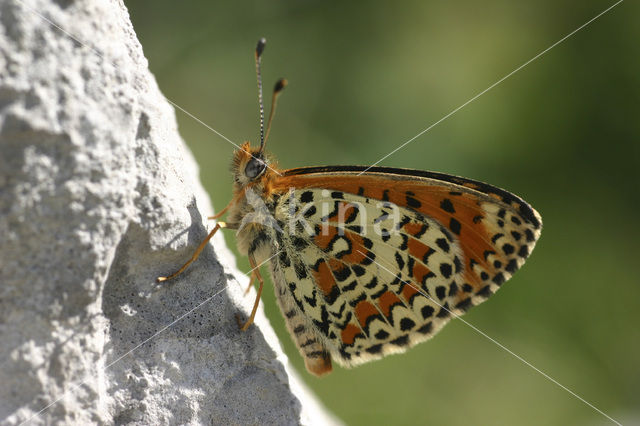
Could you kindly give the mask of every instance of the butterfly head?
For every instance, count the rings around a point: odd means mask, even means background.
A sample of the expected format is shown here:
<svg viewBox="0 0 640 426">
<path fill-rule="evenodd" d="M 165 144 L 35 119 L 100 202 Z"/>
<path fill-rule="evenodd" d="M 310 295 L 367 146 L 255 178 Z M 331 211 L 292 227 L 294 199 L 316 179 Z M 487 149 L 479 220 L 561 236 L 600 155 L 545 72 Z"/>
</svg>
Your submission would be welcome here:
<svg viewBox="0 0 640 426">
<path fill-rule="evenodd" d="M 270 166 L 264 150 L 270 131 L 272 121 L 276 108 L 278 95 L 286 86 L 288 82 L 284 79 L 279 79 L 276 83 L 274 87 L 272 98 L 271 108 L 265 132 L 264 119 L 264 111 L 262 91 L 261 62 L 261 57 L 267 41 L 262 37 L 258 42 L 255 52 L 256 70 L 258 86 L 258 94 L 260 118 L 260 147 L 256 149 L 252 148 L 249 142 L 245 142 L 234 154 L 232 166 L 232 171 L 236 184 L 241 187 L 245 187 L 253 182 L 257 182 L 263 179 L 267 180 L 270 175 L 277 172 Z"/>
<path fill-rule="evenodd" d="M 273 172 L 269 167 L 269 161 L 266 155 L 262 149 L 258 149 L 252 148 L 249 142 L 245 142 L 239 149 L 235 151 L 232 164 L 232 171 L 235 183 L 241 187 L 244 187 L 254 182 L 259 181 Z"/>
</svg>

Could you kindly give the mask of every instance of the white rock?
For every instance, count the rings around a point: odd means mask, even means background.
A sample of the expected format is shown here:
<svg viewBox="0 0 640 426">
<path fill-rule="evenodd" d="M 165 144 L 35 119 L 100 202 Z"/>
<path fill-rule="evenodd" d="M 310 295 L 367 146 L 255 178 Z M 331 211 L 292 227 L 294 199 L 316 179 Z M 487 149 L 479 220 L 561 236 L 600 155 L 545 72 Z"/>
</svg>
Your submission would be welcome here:
<svg viewBox="0 0 640 426">
<path fill-rule="evenodd" d="M 261 311 L 249 332 L 239 332 L 235 317 L 237 311 L 251 307 L 253 296 L 241 297 L 248 278 L 235 271 L 233 257 L 218 237 L 180 279 L 159 286 L 155 277 L 172 271 L 184 262 L 207 232 L 202 220 L 213 211 L 198 179 L 196 165 L 178 134 L 173 110 L 161 94 L 150 72 L 124 6 L 121 1 L 0 0 L 0 277 L 0 420 L 1 424 L 100 423 L 286 424 L 335 422 L 285 369 L 286 360 Z"/>
</svg>

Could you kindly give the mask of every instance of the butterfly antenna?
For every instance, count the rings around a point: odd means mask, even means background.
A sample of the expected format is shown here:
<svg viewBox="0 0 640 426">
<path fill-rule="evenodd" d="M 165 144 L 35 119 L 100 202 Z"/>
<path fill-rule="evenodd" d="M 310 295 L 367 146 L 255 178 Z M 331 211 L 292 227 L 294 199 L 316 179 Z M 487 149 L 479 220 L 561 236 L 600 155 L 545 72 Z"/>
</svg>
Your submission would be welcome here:
<svg viewBox="0 0 640 426">
<path fill-rule="evenodd" d="M 288 83 L 286 79 L 282 78 L 277 81 L 273 91 L 271 107 L 267 125 L 264 143 L 266 144 L 266 142 L 269 136 L 273 117 L 274 116 L 277 104 L 277 99 L 281 91 L 286 87 Z"/>
<path fill-rule="evenodd" d="M 261 56 L 264 50 L 266 43 L 266 38 L 260 38 L 256 46 L 255 55 L 256 71 L 258 87 L 259 108 L 260 118 L 260 151 L 263 151 L 265 142 L 264 133 L 264 117 L 263 94 L 262 86 L 261 65 Z"/>
</svg>

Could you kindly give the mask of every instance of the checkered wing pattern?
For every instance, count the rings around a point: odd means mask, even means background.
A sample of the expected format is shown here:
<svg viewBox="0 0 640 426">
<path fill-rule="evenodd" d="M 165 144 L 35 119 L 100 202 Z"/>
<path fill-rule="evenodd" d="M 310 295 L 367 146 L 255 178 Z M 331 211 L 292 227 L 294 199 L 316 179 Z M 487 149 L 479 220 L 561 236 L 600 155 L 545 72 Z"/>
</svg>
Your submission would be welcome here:
<svg viewBox="0 0 640 426">
<path fill-rule="evenodd" d="M 275 192 L 280 194 L 275 205 L 275 217 L 283 232 L 276 233 L 280 254 L 270 262 L 277 296 L 290 330 L 310 371 L 319 374 L 330 371 L 332 358 L 342 365 L 352 366 L 404 350 L 431 337 L 454 316 L 485 300 L 519 269 L 532 250 L 541 232 L 541 217 L 523 200 L 501 189 L 472 180 L 434 173 L 395 169 L 371 169 L 362 174 L 353 168 L 307 168 L 288 171 L 276 184 Z"/>
</svg>

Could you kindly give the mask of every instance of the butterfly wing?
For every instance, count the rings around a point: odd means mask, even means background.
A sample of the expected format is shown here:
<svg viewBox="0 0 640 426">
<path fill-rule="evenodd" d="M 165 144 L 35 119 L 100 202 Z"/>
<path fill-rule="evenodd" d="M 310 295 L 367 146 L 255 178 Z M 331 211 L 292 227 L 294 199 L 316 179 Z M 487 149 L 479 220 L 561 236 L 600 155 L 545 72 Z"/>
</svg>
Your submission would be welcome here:
<svg viewBox="0 0 640 426">
<path fill-rule="evenodd" d="M 506 191 L 477 181 L 438 173 L 401 169 L 353 167 L 314 167 L 289 170 L 273 183 L 273 193 L 280 194 L 275 203 L 275 218 L 283 232 L 278 234 L 277 243 L 283 251 L 271 264 L 281 307 L 309 370 L 317 374 L 330 371 L 330 356 L 342 365 L 351 366 L 404 350 L 432 336 L 452 317 L 485 300 L 521 267 L 539 238 L 542 224 L 539 214 L 520 198 Z"/>
</svg>

